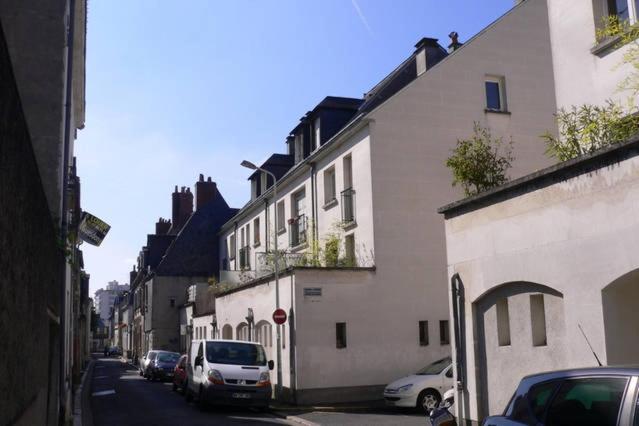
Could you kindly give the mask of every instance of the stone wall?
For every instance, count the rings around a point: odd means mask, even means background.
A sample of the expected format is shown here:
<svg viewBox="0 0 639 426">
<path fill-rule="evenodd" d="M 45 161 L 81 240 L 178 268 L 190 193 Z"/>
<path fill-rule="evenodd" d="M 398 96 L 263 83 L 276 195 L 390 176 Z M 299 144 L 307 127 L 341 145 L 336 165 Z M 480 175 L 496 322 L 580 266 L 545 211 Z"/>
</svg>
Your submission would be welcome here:
<svg viewBox="0 0 639 426">
<path fill-rule="evenodd" d="M 55 319 L 60 317 L 59 294 L 62 283 L 64 261 L 36 162 L 3 33 L 0 31 L 0 262 L 0 342 L 0 396 L 0 424 L 14 423 L 57 424 L 57 407 L 59 354 L 58 329 Z M 47 422 L 47 406 L 50 414 Z"/>
</svg>

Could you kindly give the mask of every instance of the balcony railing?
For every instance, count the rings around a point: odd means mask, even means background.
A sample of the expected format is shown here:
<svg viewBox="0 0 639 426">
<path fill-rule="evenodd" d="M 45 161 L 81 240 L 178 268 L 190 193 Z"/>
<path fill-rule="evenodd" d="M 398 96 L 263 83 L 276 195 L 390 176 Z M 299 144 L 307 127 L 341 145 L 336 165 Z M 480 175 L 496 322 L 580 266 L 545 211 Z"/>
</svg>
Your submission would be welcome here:
<svg viewBox="0 0 639 426">
<path fill-rule="evenodd" d="M 239 259 L 240 263 L 239 265 L 241 270 L 250 269 L 250 248 L 249 246 L 245 246 L 239 250 Z"/>
<path fill-rule="evenodd" d="M 306 242 L 307 240 L 307 223 L 306 216 L 303 214 L 289 220 L 289 238 L 291 247 L 295 247 Z"/>
<path fill-rule="evenodd" d="M 350 223 L 355 222 L 355 192 L 352 188 L 348 188 L 341 192 L 342 221 L 344 223 Z"/>
</svg>

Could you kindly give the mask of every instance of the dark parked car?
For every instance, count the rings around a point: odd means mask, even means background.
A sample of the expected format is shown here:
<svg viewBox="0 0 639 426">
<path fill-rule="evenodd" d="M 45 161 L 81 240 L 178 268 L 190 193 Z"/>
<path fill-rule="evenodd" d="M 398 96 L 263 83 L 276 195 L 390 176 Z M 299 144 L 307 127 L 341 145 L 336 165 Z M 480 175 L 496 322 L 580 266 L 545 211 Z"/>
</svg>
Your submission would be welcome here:
<svg viewBox="0 0 639 426">
<path fill-rule="evenodd" d="M 161 351 L 157 351 L 157 355 L 153 361 L 149 363 L 147 370 L 147 378 L 154 380 L 173 380 L 174 369 L 180 357 L 180 354 L 175 352 Z"/>
<path fill-rule="evenodd" d="M 178 362 L 174 369 L 173 380 L 173 390 L 176 391 L 180 389 L 184 392 L 186 386 L 186 382 L 187 376 L 186 369 L 187 355 L 182 355 L 178 361 Z"/>
<path fill-rule="evenodd" d="M 568 370 L 544 373 L 528 376 L 522 379 L 518 387 L 502 415 L 488 417 L 483 421 L 483 426 L 516 426 L 523 425 L 570 426 L 574 425 L 587 426 L 639 426 L 638 390 L 639 368 L 598 367 L 593 368 Z"/>
</svg>

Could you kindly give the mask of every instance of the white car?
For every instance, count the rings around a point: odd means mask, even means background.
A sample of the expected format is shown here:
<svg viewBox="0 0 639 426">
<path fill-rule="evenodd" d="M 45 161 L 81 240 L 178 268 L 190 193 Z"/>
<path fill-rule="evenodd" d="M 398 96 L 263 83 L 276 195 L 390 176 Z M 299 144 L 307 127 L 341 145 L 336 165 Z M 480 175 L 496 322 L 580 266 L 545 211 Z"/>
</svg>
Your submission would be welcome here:
<svg viewBox="0 0 639 426">
<path fill-rule="evenodd" d="M 427 413 L 438 406 L 442 399 L 442 395 L 447 391 L 453 387 L 453 376 L 452 361 L 450 357 L 435 361 L 422 369 L 413 375 L 406 376 L 387 385 L 384 391 L 383 395 L 387 405 L 401 407 L 416 407 L 421 409 Z"/>
</svg>

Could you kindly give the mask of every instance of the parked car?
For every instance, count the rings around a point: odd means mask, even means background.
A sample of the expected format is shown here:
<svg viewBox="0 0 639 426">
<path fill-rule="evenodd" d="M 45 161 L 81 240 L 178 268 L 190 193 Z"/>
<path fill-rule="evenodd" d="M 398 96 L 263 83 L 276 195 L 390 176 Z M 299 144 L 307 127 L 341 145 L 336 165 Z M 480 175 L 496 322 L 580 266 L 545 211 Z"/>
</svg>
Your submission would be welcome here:
<svg viewBox="0 0 639 426">
<path fill-rule="evenodd" d="M 186 369 L 186 365 L 188 357 L 185 353 L 179 359 L 174 369 L 173 378 L 173 391 L 180 389 L 184 392 L 185 391 L 187 376 Z"/>
<path fill-rule="evenodd" d="M 439 406 L 431 411 L 428 417 L 430 421 L 430 426 L 457 426 L 454 415 L 455 411 L 455 389 L 452 388 L 444 393 L 443 398 Z"/>
<path fill-rule="evenodd" d="M 180 353 L 165 351 L 157 351 L 157 355 L 153 361 L 149 363 L 147 370 L 151 380 L 162 380 L 173 379 L 174 370 L 180 357 Z"/>
<path fill-rule="evenodd" d="M 636 409 L 638 394 L 639 368 L 601 367 L 558 371 L 532 375 L 523 378 L 502 415 L 488 417 L 483 421 L 483 426 L 504 426 L 539 425 L 566 426 L 570 425 L 591 426 L 630 426 L 639 424 L 639 409 Z"/>
<path fill-rule="evenodd" d="M 145 354 L 139 364 L 140 371 L 140 375 L 148 379 L 150 378 L 149 374 L 149 367 L 150 363 L 154 361 L 157 355 L 157 351 L 151 350 Z"/>
<path fill-rule="evenodd" d="M 271 398 L 271 386 L 269 370 L 273 369 L 273 361 L 267 361 L 264 349 L 259 343 L 251 342 L 227 340 L 194 340 L 188 353 L 187 368 L 187 381 L 185 396 L 188 402 L 195 398 L 201 407 L 208 404 L 253 406 L 260 408 L 267 408 Z"/>
<path fill-rule="evenodd" d="M 108 356 L 121 356 L 122 354 L 122 349 L 116 346 L 113 346 L 108 349 Z"/>
<path fill-rule="evenodd" d="M 422 410 L 427 414 L 438 406 L 442 399 L 442 395 L 448 390 L 453 387 L 453 378 L 452 361 L 450 357 L 446 357 L 430 364 L 414 374 L 404 377 L 389 384 L 384 390 L 383 395 L 387 405 L 399 407 L 415 407 Z"/>
</svg>

